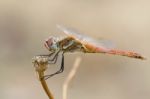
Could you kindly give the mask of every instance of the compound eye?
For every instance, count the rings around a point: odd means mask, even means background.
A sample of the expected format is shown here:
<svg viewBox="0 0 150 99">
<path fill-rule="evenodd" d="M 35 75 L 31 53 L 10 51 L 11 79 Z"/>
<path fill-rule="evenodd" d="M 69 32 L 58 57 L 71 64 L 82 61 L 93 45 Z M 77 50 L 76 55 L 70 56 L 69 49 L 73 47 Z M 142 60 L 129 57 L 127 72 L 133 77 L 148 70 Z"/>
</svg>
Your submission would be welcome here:
<svg viewBox="0 0 150 99">
<path fill-rule="evenodd" d="M 47 49 L 50 49 L 53 43 L 53 42 L 52 38 L 48 38 L 50 39 L 45 40 L 45 44 L 44 44 Z"/>
<path fill-rule="evenodd" d="M 53 42 L 53 39 L 51 38 L 46 41 L 49 47 L 52 46 Z"/>
</svg>

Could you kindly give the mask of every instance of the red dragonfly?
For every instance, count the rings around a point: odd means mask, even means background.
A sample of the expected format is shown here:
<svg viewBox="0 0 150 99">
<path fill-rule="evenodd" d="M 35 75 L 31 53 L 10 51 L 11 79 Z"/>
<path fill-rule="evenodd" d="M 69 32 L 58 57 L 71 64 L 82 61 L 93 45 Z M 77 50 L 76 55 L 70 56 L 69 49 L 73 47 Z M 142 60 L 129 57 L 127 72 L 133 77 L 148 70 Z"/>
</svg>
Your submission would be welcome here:
<svg viewBox="0 0 150 99">
<path fill-rule="evenodd" d="M 59 73 L 63 72 L 64 68 L 64 53 L 69 52 L 73 52 L 78 51 L 86 53 L 103 53 L 117 55 L 125 56 L 138 59 L 146 59 L 138 53 L 131 51 L 120 50 L 111 48 L 106 44 L 104 40 L 97 40 L 83 34 L 79 32 L 72 28 L 65 27 L 60 25 L 56 26 L 64 33 L 68 36 L 60 38 L 58 37 L 54 37 L 52 36 L 47 39 L 46 39 L 44 44 L 47 49 L 51 52 L 48 56 L 53 58 L 51 59 L 49 59 L 49 63 L 55 64 L 59 55 L 60 52 L 62 57 L 61 64 L 61 68 L 56 72 L 50 75 L 47 75 L 43 78 L 47 79 L 52 76 Z"/>
</svg>

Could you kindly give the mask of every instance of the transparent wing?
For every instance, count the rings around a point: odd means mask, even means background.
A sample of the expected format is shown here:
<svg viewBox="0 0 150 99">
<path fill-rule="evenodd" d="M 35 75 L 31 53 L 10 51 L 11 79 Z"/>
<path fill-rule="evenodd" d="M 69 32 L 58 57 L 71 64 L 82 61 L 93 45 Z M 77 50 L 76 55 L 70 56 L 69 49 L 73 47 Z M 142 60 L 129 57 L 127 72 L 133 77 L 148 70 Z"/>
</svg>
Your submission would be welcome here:
<svg viewBox="0 0 150 99">
<path fill-rule="evenodd" d="M 83 44 L 88 43 L 98 47 L 113 48 L 115 47 L 115 44 L 108 40 L 102 40 L 104 39 L 98 40 L 94 39 L 88 36 L 83 34 L 84 33 L 81 33 L 78 31 L 72 28 L 69 28 L 61 25 L 57 25 L 57 28 L 61 30 L 63 32 L 69 36 L 74 38 L 76 40 L 82 43 Z"/>
</svg>

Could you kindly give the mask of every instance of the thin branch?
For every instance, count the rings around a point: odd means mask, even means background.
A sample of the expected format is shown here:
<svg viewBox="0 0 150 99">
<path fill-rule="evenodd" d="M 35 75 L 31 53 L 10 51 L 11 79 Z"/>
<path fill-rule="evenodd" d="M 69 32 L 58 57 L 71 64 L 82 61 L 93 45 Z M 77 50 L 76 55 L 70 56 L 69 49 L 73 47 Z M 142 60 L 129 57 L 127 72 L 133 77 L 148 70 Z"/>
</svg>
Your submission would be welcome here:
<svg viewBox="0 0 150 99">
<path fill-rule="evenodd" d="M 46 82 L 45 79 L 39 79 L 41 80 L 40 81 L 44 90 L 49 98 L 50 99 L 54 99 L 54 98 L 48 87 Z M 44 72 L 38 72 L 40 78 L 42 77 L 43 78 L 44 76 Z"/>
<path fill-rule="evenodd" d="M 69 85 L 74 77 L 76 73 L 78 68 L 79 68 L 81 61 L 82 60 L 81 57 L 77 57 L 73 66 L 70 72 L 66 78 L 65 82 L 64 80 L 63 89 L 63 98 L 61 99 L 67 99 L 67 94 Z"/>
<path fill-rule="evenodd" d="M 33 59 L 34 66 L 36 70 L 36 71 L 38 74 L 38 76 L 44 90 L 49 98 L 50 99 L 54 99 L 54 98 L 48 87 L 46 82 L 44 78 L 44 72 L 46 71 L 48 64 L 48 58 L 50 57 L 47 56 L 42 55 L 38 56 L 35 56 Z"/>
</svg>

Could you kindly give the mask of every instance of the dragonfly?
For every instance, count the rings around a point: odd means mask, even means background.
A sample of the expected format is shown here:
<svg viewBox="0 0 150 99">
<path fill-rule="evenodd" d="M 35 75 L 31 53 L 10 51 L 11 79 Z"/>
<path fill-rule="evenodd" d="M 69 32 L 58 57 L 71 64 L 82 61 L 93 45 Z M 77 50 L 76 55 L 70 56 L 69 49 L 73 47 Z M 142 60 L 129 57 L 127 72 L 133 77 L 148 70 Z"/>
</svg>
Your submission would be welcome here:
<svg viewBox="0 0 150 99">
<path fill-rule="evenodd" d="M 64 37 L 55 37 L 51 36 L 47 39 L 46 39 L 44 43 L 45 47 L 49 50 L 50 54 L 47 55 L 47 56 L 52 58 L 48 60 L 49 62 L 49 64 L 55 64 L 57 62 L 58 56 L 62 55 L 60 56 L 62 57 L 61 60 L 60 69 L 54 73 L 49 75 L 45 75 L 44 78 L 45 79 L 47 79 L 55 75 L 63 72 L 64 70 L 64 53 L 73 52 L 77 52 L 77 51 L 85 53 L 104 53 L 108 54 L 117 55 L 125 56 L 138 59 L 144 60 L 145 58 L 143 56 L 136 52 L 132 51 L 128 51 L 124 50 L 116 49 L 110 47 L 107 41 L 101 40 L 97 40 L 82 33 L 73 28 L 67 27 L 61 25 L 57 25 L 57 28 L 68 36 Z"/>
</svg>

